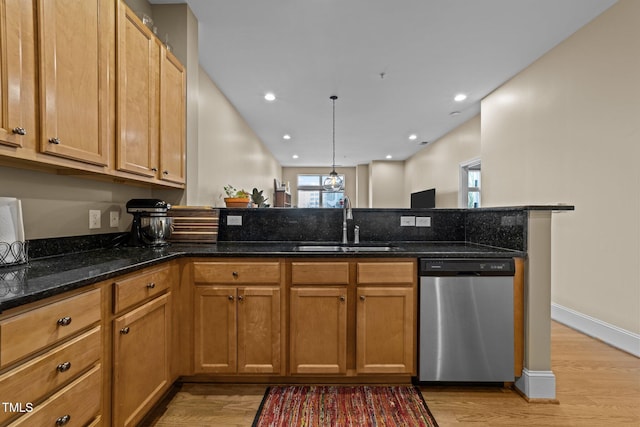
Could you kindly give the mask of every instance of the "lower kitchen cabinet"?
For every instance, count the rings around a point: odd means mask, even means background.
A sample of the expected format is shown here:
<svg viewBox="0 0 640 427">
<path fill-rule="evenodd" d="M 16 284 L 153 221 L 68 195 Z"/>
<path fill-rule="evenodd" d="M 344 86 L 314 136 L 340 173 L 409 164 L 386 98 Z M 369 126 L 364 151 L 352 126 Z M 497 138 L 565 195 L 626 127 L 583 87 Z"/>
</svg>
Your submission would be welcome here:
<svg viewBox="0 0 640 427">
<path fill-rule="evenodd" d="M 171 293 L 166 293 L 114 319 L 113 340 L 113 412 L 112 425 L 117 426 L 136 425 L 167 389 L 170 384 L 169 363 L 170 352 L 171 320 L 170 309 Z"/>
<path fill-rule="evenodd" d="M 414 302 L 414 289 L 407 287 L 358 287 L 357 291 L 356 350 L 356 368 L 358 373 L 394 373 L 412 374 L 414 370 L 415 347 L 414 342 L 415 329 Z"/>
<path fill-rule="evenodd" d="M 195 292 L 194 312 L 195 318 L 195 341 L 194 345 L 196 373 L 259 374 L 279 374 L 281 362 L 280 303 L 280 287 L 261 286 L 249 287 L 221 286 L 197 286 Z"/>
<path fill-rule="evenodd" d="M 295 287 L 290 289 L 290 374 L 346 374 L 347 367 L 347 286 L 340 287 Z"/>
</svg>

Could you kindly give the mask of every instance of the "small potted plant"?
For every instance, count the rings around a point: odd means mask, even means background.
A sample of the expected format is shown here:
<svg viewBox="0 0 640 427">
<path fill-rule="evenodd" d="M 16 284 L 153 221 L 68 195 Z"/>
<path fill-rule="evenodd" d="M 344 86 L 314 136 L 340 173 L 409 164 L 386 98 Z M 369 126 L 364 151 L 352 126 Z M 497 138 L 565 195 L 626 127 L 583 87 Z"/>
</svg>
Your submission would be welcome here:
<svg viewBox="0 0 640 427">
<path fill-rule="evenodd" d="M 224 200 L 227 208 L 246 208 L 250 202 L 250 195 L 247 191 L 243 190 L 238 190 L 230 185 L 226 185 L 224 189 L 227 196 Z"/>
<path fill-rule="evenodd" d="M 268 198 L 263 197 L 263 190 L 258 190 L 257 188 L 253 188 L 251 196 L 251 200 L 253 207 L 268 207 L 265 203 Z"/>
</svg>

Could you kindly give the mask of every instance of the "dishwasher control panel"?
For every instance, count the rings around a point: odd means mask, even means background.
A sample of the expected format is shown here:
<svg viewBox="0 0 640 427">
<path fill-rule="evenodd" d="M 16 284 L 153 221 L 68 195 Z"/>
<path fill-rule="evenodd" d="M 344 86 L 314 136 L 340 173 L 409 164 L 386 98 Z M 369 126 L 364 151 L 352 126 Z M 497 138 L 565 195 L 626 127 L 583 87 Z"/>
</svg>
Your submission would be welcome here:
<svg viewBox="0 0 640 427">
<path fill-rule="evenodd" d="M 513 259 L 484 259 L 476 258 L 462 259 L 452 258 L 438 259 L 424 258 L 420 260 L 420 275 L 425 276 L 460 275 L 478 275 L 501 276 L 510 276 L 514 275 L 515 267 Z"/>
</svg>

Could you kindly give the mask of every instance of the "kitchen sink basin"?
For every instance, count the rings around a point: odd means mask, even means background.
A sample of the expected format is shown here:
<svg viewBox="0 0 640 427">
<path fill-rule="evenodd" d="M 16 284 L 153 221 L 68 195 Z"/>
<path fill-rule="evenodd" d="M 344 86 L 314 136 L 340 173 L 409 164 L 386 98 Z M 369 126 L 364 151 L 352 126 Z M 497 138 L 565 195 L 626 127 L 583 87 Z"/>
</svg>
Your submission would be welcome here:
<svg viewBox="0 0 640 427">
<path fill-rule="evenodd" d="M 297 245 L 295 248 L 296 251 L 307 252 L 387 252 L 400 250 L 400 248 L 394 246 L 358 245 L 345 246 L 337 245 L 310 245 L 304 244 L 302 245 Z"/>
</svg>

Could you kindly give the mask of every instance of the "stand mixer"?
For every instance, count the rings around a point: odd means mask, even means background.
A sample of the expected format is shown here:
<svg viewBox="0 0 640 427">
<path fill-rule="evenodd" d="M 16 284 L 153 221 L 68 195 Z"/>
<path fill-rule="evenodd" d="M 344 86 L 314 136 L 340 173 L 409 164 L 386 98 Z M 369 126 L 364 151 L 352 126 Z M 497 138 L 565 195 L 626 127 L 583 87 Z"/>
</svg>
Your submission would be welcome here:
<svg viewBox="0 0 640 427">
<path fill-rule="evenodd" d="M 164 246 L 169 244 L 167 239 L 171 236 L 172 228 L 172 218 L 166 215 L 171 206 L 167 203 L 158 199 L 132 199 L 127 202 L 126 207 L 127 212 L 133 215 L 133 219 L 128 246 Z"/>
</svg>

